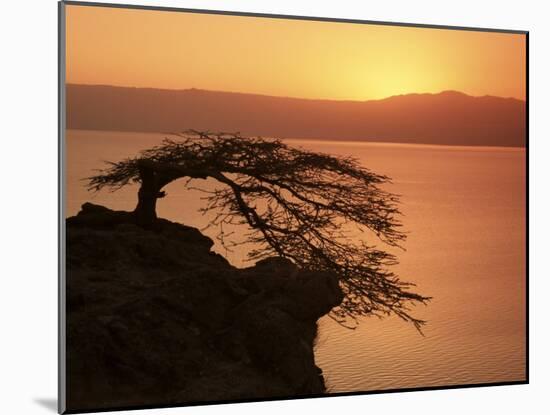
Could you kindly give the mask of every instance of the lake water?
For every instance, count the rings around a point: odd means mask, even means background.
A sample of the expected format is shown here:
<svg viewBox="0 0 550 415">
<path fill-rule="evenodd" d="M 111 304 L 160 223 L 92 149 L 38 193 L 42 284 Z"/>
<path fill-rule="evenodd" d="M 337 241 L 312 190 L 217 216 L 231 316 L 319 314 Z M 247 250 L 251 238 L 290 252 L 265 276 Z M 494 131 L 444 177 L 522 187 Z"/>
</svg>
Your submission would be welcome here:
<svg viewBox="0 0 550 415">
<path fill-rule="evenodd" d="M 330 392 L 341 392 L 512 381 L 525 380 L 525 294 L 526 286 L 525 149 L 461 147 L 296 140 L 286 140 L 289 144 L 330 154 L 353 155 L 373 171 L 390 176 L 394 183 L 387 189 L 401 195 L 404 227 L 409 234 L 404 251 L 398 253 L 400 262 L 394 269 L 403 280 L 415 282 L 419 293 L 434 297 L 428 306 L 416 307 L 414 315 L 428 320 L 423 337 L 411 326 L 394 317 L 384 319 L 362 318 L 356 330 L 345 329 L 327 318 L 321 319 L 319 336 L 316 348 L 316 362 L 323 369 Z M 67 135 L 67 215 L 74 215 L 86 201 L 122 210 L 133 210 L 136 202 L 136 187 L 131 187 L 112 193 L 105 191 L 95 194 L 87 192 L 81 179 L 94 174 L 94 169 L 101 168 L 103 160 L 119 160 L 158 143 L 163 136 L 152 134 L 68 130 Z M 168 196 L 158 202 L 158 216 L 199 228 L 208 224 L 208 217 L 196 213 L 202 204 L 200 192 L 183 189 L 182 182 L 175 182 L 166 187 Z M 217 244 L 215 248 L 237 266 L 245 266 L 245 247 L 230 253 Z M 206 230 L 206 234 L 215 239 L 216 230 Z M 204 186 L 213 187 L 214 183 L 201 181 Z"/>
</svg>

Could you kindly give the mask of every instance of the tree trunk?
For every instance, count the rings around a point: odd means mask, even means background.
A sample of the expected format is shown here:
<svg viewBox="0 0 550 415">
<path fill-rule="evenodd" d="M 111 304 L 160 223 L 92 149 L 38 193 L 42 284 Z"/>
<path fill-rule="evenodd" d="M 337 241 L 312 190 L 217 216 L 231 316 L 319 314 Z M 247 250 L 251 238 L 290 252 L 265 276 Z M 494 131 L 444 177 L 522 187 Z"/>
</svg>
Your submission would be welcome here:
<svg viewBox="0 0 550 415">
<path fill-rule="evenodd" d="M 155 173 L 152 169 L 141 166 L 139 167 L 141 184 L 138 194 L 138 202 L 134 212 L 137 224 L 145 227 L 149 227 L 153 225 L 157 218 L 156 211 L 156 203 L 158 198 L 164 195 L 160 190 L 160 187 Z"/>
</svg>

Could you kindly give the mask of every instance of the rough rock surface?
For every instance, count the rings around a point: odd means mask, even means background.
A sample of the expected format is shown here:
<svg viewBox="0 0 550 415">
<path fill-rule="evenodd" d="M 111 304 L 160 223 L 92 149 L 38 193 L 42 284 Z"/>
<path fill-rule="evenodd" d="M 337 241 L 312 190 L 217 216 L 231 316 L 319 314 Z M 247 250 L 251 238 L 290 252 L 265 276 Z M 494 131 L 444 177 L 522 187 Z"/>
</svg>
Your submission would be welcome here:
<svg viewBox="0 0 550 415">
<path fill-rule="evenodd" d="M 342 294 L 334 277 L 324 273 L 301 270 L 280 257 L 264 260 L 247 269 L 235 269 L 221 256 L 210 251 L 213 241 L 193 228 L 160 219 L 153 229 L 144 229 L 135 225 L 131 213 L 113 211 L 97 205 L 85 204 L 78 215 L 67 219 L 67 399 L 69 410 L 159 405 L 173 405 L 207 401 L 243 400 L 323 394 L 325 389 L 322 371 L 315 365 L 313 347 L 317 331 L 317 320 L 341 302 Z"/>
</svg>

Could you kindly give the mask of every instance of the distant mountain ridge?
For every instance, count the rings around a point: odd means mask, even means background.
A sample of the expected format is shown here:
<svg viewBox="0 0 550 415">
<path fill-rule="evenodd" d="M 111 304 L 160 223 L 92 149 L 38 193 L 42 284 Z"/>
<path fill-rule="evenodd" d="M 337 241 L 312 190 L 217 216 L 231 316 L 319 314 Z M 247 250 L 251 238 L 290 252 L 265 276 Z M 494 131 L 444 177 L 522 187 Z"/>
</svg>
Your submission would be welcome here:
<svg viewBox="0 0 550 415">
<path fill-rule="evenodd" d="M 455 145 L 524 147 L 526 143 L 526 102 L 517 99 L 489 96 L 475 97 L 454 91 L 446 91 L 436 94 L 411 94 L 394 96 L 380 100 L 358 101 L 347 101 L 293 98 L 230 92 L 221 92 L 196 89 L 176 90 L 69 84 L 66 89 L 67 128 L 76 129 L 153 132 L 172 132 L 192 129 L 231 132 L 240 132 L 244 135 L 258 135 L 283 138 L 301 138 Z"/>
</svg>

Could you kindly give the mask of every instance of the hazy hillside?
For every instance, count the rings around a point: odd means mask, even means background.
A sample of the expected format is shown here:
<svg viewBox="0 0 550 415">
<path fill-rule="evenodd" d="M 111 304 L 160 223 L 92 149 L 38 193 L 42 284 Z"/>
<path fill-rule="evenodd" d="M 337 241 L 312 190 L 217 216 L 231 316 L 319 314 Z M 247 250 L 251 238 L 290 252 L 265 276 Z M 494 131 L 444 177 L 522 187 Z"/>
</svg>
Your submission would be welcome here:
<svg viewBox="0 0 550 415">
<path fill-rule="evenodd" d="M 243 134 L 281 137 L 330 139 L 465 145 L 525 146 L 526 105 L 524 101 L 490 96 L 474 97 L 458 92 L 448 91 L 437 94 L 413 94 L 390 97 L 382 100 L 356 101 L 312 100 L 192 89 L 186 90 L 168 90 L 88 85 L 67 85 L 67 128 L 79 129 L 170 132 L 191 129 L 232 132 L 238 131 Z"/>
</svg>

